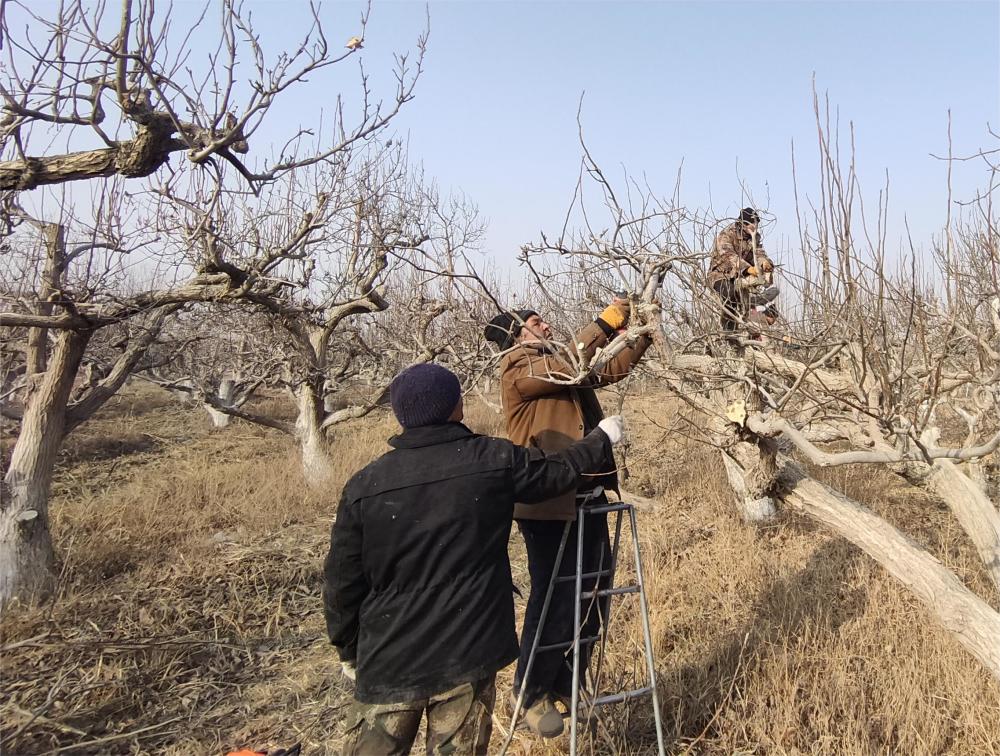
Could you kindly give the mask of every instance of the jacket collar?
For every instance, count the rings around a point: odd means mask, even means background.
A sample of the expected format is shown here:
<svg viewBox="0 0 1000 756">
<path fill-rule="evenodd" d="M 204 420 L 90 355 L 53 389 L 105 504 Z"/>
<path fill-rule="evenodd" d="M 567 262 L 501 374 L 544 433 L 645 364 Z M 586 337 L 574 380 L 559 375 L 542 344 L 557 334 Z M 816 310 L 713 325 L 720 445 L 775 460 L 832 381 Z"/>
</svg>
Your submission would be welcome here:
<svg viewBox="0 0 1000 756">
<path fill-rule="evenodd" d="M 388 442 L 391 446 L 398 449 L 411 448 L 417 448 L 444 443 L 476 435 L 461 422 L 447 422 L 443 424 L 423 426 L 414 428 L 406 429 L 401 433 L 390 438 Z"/>
<path fill-rule="evenodd" d="M 523 351 L 533 351 L 539 354 L 554 354 L 555 352 L 553 347 L 540 341 L 535 341 L 531 342 L 522 342 L 520 346 Z"/>
</svg>

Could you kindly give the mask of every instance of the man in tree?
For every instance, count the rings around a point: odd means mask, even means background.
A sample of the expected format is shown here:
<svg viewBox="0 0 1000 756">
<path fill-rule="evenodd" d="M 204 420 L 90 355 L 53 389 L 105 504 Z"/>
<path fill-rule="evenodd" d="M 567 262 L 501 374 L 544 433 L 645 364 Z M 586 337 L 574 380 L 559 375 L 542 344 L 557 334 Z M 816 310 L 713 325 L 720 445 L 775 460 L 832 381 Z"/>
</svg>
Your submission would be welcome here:
<svg viewBox="0 0 1000 756">
<path fill-rule="evenodd" d="M 721 231 L 717 236 L 713 247 L 708 276 L 708 284 L 720 298 L 722 305 L 721 323 L 723 330 L 729 333 L 735 331 L 739 322 L 751 320 L 760 323 L 773 324 L 779 314 L 772 303 L 779 293 L 777 287 L 764 285 L 774 268 L 772 261 L 768 258 L 761 243 L 759 228 L 760 217 L 755 209 L 748 207 L 741 211 L 738 220 Z M 762 312 L 750 317 L 757 307 L 764 308 Z"/>
<path fill-rule="evenodd" d="M 393 449 L 352 477 L 343 490 L 325 564 L 324 606 L 329 637 L 338 650 L 347 676 L 356 678 L 356 702 L 349 716 L 345 755 L 408 754 L 427 710 L 427 753 L 486 754 L 491 731 L 495 673 L 518 657 L 508 546 L 515 502 L 536 502 L 577 488 L 581 476 L 606 468 L 622 432 L 621 417 L 607 419 L 579 442 L 551 455 L 474 433 L 462 424 L 463 406 L 459 381 L 449 370 L 434 364 L 419 364 L 402 371 L 390 385 L 390 401 L 403 432 L 388 441 Z"/>
<path fill-rule="evenodd" d="M 572 365 L 574 357 L 586 363 L 625 326 L 630 312 L 627 300 L 618 298 L 575 336 L 572 355 L 562 353 L 551 345 L 551 328 L 537 312 L 530 310 L 499 314 L 486 328 L 486 337 L 508 352 L 501 362 L 501 390 L 510 441 L 550 453 L 566 449 L 600 425 L 604 414 L 594 388 L 626 378 L 652 342 L 645 334 L 606 363 L 597 373 L 575 385 L 564 383 L 578 372 Z M 618 490 L 613 459 L 595 475 L 586 477 L 576 489 L 531 507 L 518 503 L 514 514 L 526 545 L 531 585 L 521 637 L 521 647 L 512 699 L 516 699 L 522 685 L 525 689 L 525 721 L 541 737 L 557 737 L 563 730 L 562 716 L 554 705 L 555 700 L 568 701 L 573 692 L 572 651 L 552 650 L 536 654 L 529 680 L 523 679 L 545 596 L 554 570 L 567 577 L 576 574 L 577 493 L 593 492 L 598 486 Z M 575 590 L 572 581 L 556 582 L 539 645 L 558 644 L 573 639 Z M 588 515 L 584 527 L 584 573 L 608 569 L 611 557 L 606 515 Z M 583 637 L 596 636 L 607 602 L 589 606 L 583 626 Z M 561 565 L 555 563 L 566 522 L 572 523 Z M 586 674 L 591 645 L 581 646 L 581 675 Z M 594 588 L 595 580 L 584 581 L 585 592 Z"/>
</svg>

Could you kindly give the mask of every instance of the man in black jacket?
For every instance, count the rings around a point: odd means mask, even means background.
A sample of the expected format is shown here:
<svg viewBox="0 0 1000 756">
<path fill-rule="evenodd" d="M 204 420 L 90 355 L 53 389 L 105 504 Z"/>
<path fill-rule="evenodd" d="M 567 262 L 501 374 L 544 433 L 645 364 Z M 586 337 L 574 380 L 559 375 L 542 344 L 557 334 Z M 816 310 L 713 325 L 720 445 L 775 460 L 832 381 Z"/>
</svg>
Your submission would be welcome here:
<svg viewBox="0 0 1000 756">
<path fill-rule="evenodd" d="M 539 502 L 576 488 L 581 474 L 603 469 L 611 455 L 611 444 L 621 438 L 621 418 L 608 418 L 592 433 L 557 455 L 520 447 L 505 440 L 477 435 L 462 425 L 461 390 L 456 376 L 440 365 L 416 365 L 400 373 L 390 386 L 390 400 L 403 432 L 388 441 L 393 449 L 355 475 L 344 488 L 325 565 L 324 605 L 328 631 L 348 674 L 356 664 L 356 703 L 349 717 L 344 754 L 406 754 L 414 742 L 423 711 L 427 710 L 427 753 L 486 754 L 491 730 L 495 673 L 518 657 L 508 545 L 515 502 Z"/>
</svg>

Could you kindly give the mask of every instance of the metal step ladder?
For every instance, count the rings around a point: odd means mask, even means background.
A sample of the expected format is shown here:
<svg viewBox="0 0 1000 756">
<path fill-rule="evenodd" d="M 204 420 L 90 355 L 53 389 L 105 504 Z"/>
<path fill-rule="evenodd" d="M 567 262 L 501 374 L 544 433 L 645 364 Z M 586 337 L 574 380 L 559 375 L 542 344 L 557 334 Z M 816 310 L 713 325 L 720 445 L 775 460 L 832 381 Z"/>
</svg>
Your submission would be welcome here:
<svg viewBox="0 0 1000 756">
<path fill-rule="evenodd" d="M 661 715 L 656 687 L 655 667 L 637 526 L 637 519 L 634 505 L 623 501 L 611 503 L 604 496 L 602 488 L 577 496 L 577 517 L 576 572 L 572 575 L 558 575 L 573 522 L 566 523 L 555 561 L 557 567 L 548 586 L 524 676 L 528 681 L 537 652 L 573 649 L 573 680 L 580 681 L 580 648 L 598 643 L 597 672 L 594 677 L 598 682 L 611 619 L 611 601 L 612 597 L 638 594 L 643 629 L 648 680 L 646 685 L 630 690 L 601 695 L 586 701 L 588 720 L 600 707 L 650 696 L 653 709 L 659 756 L 664 756 L 665 752 Z M 575 582 L 574 638 L 563 642 L 539 645 L 556 583 Z M 584 529 L 587 514 L 616 514 L 614 537 L 611 544 L 610 564 L 592 572 L 583 573 Z M 622 534 L 622 526 L 625 515 L 629 519 L 636 571 L 636 583 L 616 587 L 614 583 Z M 606 600 L 605 611 L 601 612 L 603 622 L 597 636 L 581 637 L 584 614 L 583 605 L 601 600 Z M 569 711 L 564 715 L 570 719 L 570 756 L 576 756 L 581 698 L 579 685 L 574 685 Z M 522 684 L 515 706 L 509 734 L 500 753 L 505 754 L 513 736 L 523 705 L 526 686 Z M 594 580 L 594 589 L 583 591 L 583 582 Z M 601 579 L 605 576 L 609 587 L 600 588 Z"/>
</svg>

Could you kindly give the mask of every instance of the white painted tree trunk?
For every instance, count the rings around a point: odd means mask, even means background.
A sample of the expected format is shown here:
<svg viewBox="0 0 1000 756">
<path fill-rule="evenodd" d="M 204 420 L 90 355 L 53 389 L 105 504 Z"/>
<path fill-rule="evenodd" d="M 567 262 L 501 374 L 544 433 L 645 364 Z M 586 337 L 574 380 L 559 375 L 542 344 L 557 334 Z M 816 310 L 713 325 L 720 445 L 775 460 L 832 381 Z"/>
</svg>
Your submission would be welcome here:
<svg viewBox="0 0 1000 756">
<path fill-rule="evenodd" d="M 338 399 L 335 395 L 331 394 L 327 394 L 324 398 L 324 402 L 323 404 L 325 413 L 331 413 L 337 410 Z"/>
<path fill-rule="evenodd" d="M 721 454 L 725 467 L 730 485 L 736 498 L 737 508 L 744 521 L 750 523 L 762 523 L 774 518 L 777 512 L 774 500 L 768 496 L 755 496 L 750 494 L 744 481 L 744 471 L 724 450 Z"/>
<path fill-rule="evenodd" d="M 737 507 L 744 521 L 750 523 L 762 523 L 774 518 L 778 512 L 775 502 L 770 494 L 775 482 L 778 469 L 776 463 L 777 445 L 773 439 L 759 437 L 754 444 L 738 435 L 735 423 L 748 412 L 758 411 L 762 405 L 760 394 L 755 391 L 747 391 L 740 385 L 733 385 L 720 392 L 715 392 L 715 400 L 725 410 L 717 414 L 713 422 L 717 437 L 720 441 L 721 453 L 730 486 L 736 498 Z M 734 413 L 732 417 L 727 417 L 731 409 Z"/>
<path fill-rule="evenodd" d="M 221 403 L 228 407 L 233 406 L 235 395 L 235 383 L 233 379 L 229 378 L 225 378 L 220 382 L 217 395 Z M 204 406 L 210 417 L 215 428 L 225 428 L 230 425 L 231 415 L 217 409 L 209 404 L 205 403 Z"/>
<path fill-rule="evenodd" d="M 782 497 L 783 501 L 813 517 L 866 552 L 915 595 L 938 621 L 956 637 L 996 678 L 1000 681 L 1000 614 L 962 584 L 958 578 L 923 548 L 884 520 L 845 496 L 806 476 L 795 463 L 787 463 L 783 477 L 789 489 Z"/>
<path fill-rule="evenodd" d="M 990 484 L 982 460 L 975 460 L 965 463 L 965 471 L 968 477 L 984 496 L 989 499 Z M 1000 501 L 994 501 L 993 508 L 996 509 L 1000 505 Z"/>
<path fill-rule="evenodd" d="M 48 499 L 53 471 L 66 428 L 66 408 L 77 372 L 89 339 L 87 335 L 66 331 L 59 335 L 45 372 L 29 392 L 19 434 L 0 492 L 0 607 L 15 597 L 25 600 L 41 598 L 50 593 L 54 585 L 54 555 L 49 527 Z"/>
<path fill-rule="evenodd" d="M 319 488 L 327 484 L 332 476 L 332 467 L 322 429 L 323 414 L 322 409 L 323 403 L 321 397 L 307 384 L 303 384 L 298 390 L 298 413 L 295 434 L 300 446 L 304 477 L 309 486 Z"/>
<path fill-rule="evenodd" d="M 202 405 L 211 419 L 213 427 L 221 429 L 229 426 L 231 417 L 230 415 L 220 411 L 207 404 Z"/>
</svg>

